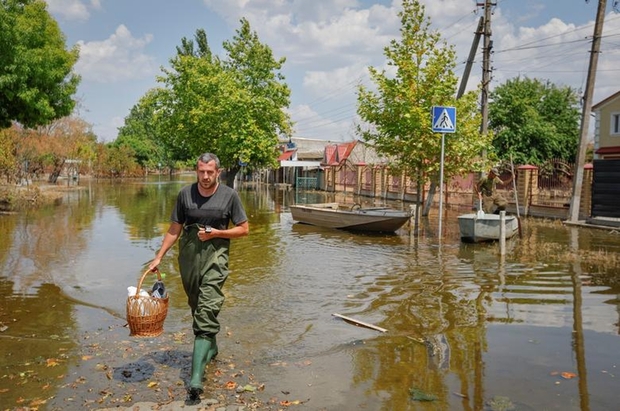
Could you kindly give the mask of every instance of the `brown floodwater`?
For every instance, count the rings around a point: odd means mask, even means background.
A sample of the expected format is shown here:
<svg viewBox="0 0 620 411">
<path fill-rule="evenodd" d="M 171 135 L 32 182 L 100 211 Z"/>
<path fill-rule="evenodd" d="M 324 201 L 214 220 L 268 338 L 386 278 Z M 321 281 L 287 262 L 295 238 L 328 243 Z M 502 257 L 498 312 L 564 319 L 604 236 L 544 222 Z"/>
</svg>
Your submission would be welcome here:
<svg viewBox="0 0 620 411">
<path fill-rule="evenodd" d="M 220 340 L 221 356 L 230 355 L 246 364 L 265 389 L 293 401 L 303 401 L 303 410 L 616 410 L 620 367 L 620 236 L 619 232 L 562 226 L 561 222 L 522 218 L 522 237 L 508 240 L 506 256 L 500 256 L 498 244 L 461 244 L 456 216 L 471 211 L 447 209 L 442 226 L 444 232 L 439 242 L 437 215 L 421 219 L 420 234 L 415 236 L 405 227 L 394 235 L 357 234 L 302 225 L 293 221 L 287 205 L 298 202 L 342 201 L 371 203 L 371 199 L 312 192 L 284 191 L 265 186 L 239 188 L 250 220 L 251 236 L 232 242 L 231 273 L 225 287 L 227 300 L 220 316 L 224 328 Z M 89 377 L 83 347 L 110 328 L 123 327 L 128 286 L 135 285 L 159 246 L 178 190 L 192 179 L 188 176 L 170 181 L 162 178 L 116 184 L 82 181 L 83 189 L 67 193 L 60 205 L 0 217 L 0 395 L 0 409 L 7 410 L 28 406 L 41 409 L 97 408 L 99 401 L 70 403 L 66 390 L 78 391 Z M 189 313 L 179 279 L 175 247 L 160 265 L 171 299 L 164 334 L 174 336 L 192 332 Z M 148 352 L 153 339 L 132 340 L 125 334 L 117 342 L 123 351 Z M 107 377 L 119 387 L 118 372 L 128 361 L 121 351 Z M 383 332 L 343 322 L 335 312 L 388 330 Z M 154 379 L 165 365 L 152 360 L 144 372 Z M 89 387 L 98 397 L 107 396 L 107 391 Z M 99 341 L 88 347 L 96 358 Z M 175 360 L 189 362 L 187 354 Z M 393 201 L 392 207 L 409 207 Z"/>
</svg>

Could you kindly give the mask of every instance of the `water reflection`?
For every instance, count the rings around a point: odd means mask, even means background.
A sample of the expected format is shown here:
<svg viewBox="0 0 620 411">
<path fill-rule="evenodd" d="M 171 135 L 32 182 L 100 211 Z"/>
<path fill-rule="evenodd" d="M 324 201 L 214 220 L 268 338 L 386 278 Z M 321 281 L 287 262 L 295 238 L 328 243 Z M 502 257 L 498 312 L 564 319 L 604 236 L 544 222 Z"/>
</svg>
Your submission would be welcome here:
<svg viewBox="0 0 620 411">
<path fill-rule="evenodd" d="M 516 409 L 612 409 L 615 405 L 615 370 L 620 342 L 618 338 L 619 281 L 616 268 L 604 259 L 579 258 L 586 253 L 619 251 L 620 239 L 614 233 L 564 227 L 560 224 L 524 219 L 523 238 L 507 242 L 509 252 L 501 258 L 495 244 L 461 244 L 454 210 L 443 219 L 445 236 L 440 246 L 436 238 L 437 216 L 424 219 L 419 238 L 404 229 L 393 235 L 365 235 L 301 225 L 293 221 L 287 207 L 294 202 L 350 201 L 354 199 L 326 193 L 301 193 L 257 187 L 240 192 L 250 220 L 251 236 L 233 242 L 231 253 L 231 276 L 225 287 L 227 300 L 221 315 L 226 334 L 221 349 L 252 362 L 256 374 L 276 393 L 284 389 L 294 390 L 295 398 L 312 398 L 312 409 L 410 409 L 481 410 L 512 406 Z M 45 335 L 59 335 L 55 343 L 70 355 L 73 346 L 64 337 L 80 329 L 97 326 L 79 307 L 89 305 L 123 320 L 126 286 L 135 284 L 161 242 L 178 189 L 192 178 L 124 184 L 94 184 L 67 197 L 63 205 L 34 213 L 0 217 L 0 268 L 1 322 L 10 326 L 0 337 L 3 350 L 14 353 L 13 361 L 2 363 L 6 373 L 10 364 L 31 362 L 37 343 L 26 339 L 29 327 Z M 165 328 L 168 333 L 189 330 L 189 313 L 179 281 L 175 247 L 161 264 L 172 303 Z M 339 313 L 388 329 L 387 333 L 351 326 L 331 314 Z M 51 323 L 42 315 L 52 296 L 61 303 L 62 322 Z M 425 393 L 435 400 L 421 403 L 411 393 Z M 0 391 L 0 402 L 10 404 L 17 398 Z M 575 372 L 577 378 L 561 379 L 561 372 Z M 33 350 L 21 350 L 10 341 L 17 341 Z M 12 316 L 27 328 L 13 327 Z M 0 388 L 9 386 L 8 379 L 0 379 Z M 19 297 L 24 308 L 13 310 Z M 50 352 L 40 356 L 55 359 Z"/>
</svg>

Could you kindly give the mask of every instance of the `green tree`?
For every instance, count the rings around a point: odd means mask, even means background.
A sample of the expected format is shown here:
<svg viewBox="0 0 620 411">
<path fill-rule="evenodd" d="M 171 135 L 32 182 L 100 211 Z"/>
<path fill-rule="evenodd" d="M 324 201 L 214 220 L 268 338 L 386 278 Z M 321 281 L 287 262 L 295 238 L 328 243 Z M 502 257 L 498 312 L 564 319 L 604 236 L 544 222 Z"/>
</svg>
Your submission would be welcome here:
<svg viewBox="0 0 620 411">
<path fill-rule="evenodd" d="M 280 72 L 286 60 L 285 58 L 275 59 L 271 50 L 267 45 L 261 43 L 256 33 L 251 31 L 249 22 L 245 19 L 241 19 L 241 27 L 231 41 L 224 42 L 223 47 L 227 52 L 227 58 L 224 64 L 226 71 L 234 74 L 237 87 L 247 93 L 240 99 L 245 109 L 237 112 L 236 130 L 230 133 L 227 143 L 219 145 L 219 152 L 226 160 L 226 166 L 234 173 L 229 173 L 229 178 L 238 172 L 240 161 L 255 168 L 275 166 L 277 157 L 276 148 L 279 143 L 279 137 L 289 137 L 291 133 L 291 121 L 284 109 L 290 106 L 290 90 L 285 81 L 284 75 Z"/>
<path fill-rule="evenodd" d="M 498 156 L 503 159 L 513 158 L 516 163 L 539 165 L 550 159 L 555 158 L 571 161 L 575 158 L 579 142 L 579 133 L 580 111 L 578 107 L 579 100 L 576 91 L 568 87 L 561 87 L 543 80 L 517 77 L 495 88 L 490 96 L 489 113 L 489 124 L 494 133 L 493 146 Z"/>
<path fill-rule="evenodd" d="M 160 166 L 171 166 L 170 162 L 166 154 L 167 151 L 158 137 L 160 135 L 159 124 L 156 120 L 155 112 L 157 107 L 154 99 L 157 95 L 157 89 L 152 89 L 147 92 L 130 111 L 129 115 L 125 118 L 124 125 L 119 128 L 118 136 L 111 145 L 116 146 L 121 146 L 123 145 L 131 147 L 135 153 L 135 157 L 138 164 L 146 170 L 150 168 L 159 168 Z"/>
<path fill-rule="evenodd" d="M 158 80 L 166 85 L 157 91 L 157 106 L 156 119 L 161 125 L 160 137 L 166 147 L 175 150 L 189 158 L 194 158 L 206 151 L 216 152 L 226 170 L 227 184 L 231 184 L 242 163 L 255 167 L 272 166 L 276 164 L 279 136 L 289 136 L 291 132 L 290 120 L 284 109 L 290 105 L 290 91 L 280 71 L 286 59 L 275 60 L 269 47 L 260 42 L 256 33 L 251 31 L 248 21 L 243 19 L 232 41 L 225 42 L 223 46 L 227 53 L 225 61 L 213 55 L 208 45 L 204 30 L 197 30 L 194 42 L 183 37 L 181 46 L 177 48 L 177 54 L 171 61 L 171 67 Z"/>
<path fill-rule="evenodd" d="M 393 167 L 403 169 L 417 182 L 419 193 L 426 180 L 438 181 L 441 161 L 441 135 L 432 131 L 432 106 L 454 106 L 457 111 L 456 133 L 445 135 L 444 173 L 446 177 L 465 173 L 481 167 L 479 153 L 489 145 L 491 136 L 480 136 L 481 117 L 477 105 L 477 92 L 466 93 L 456 100 L 457 77 L 454 73 L 455 63 L 455 52 L 453 47 L 442 41 L 439 33 L 430 31 L 430 21 L 425 15 L 425 7 L 417 0 L 403 0 L 403 9 L 399 14 L 401 21 L 401 41 L 392 40 L 384 51 L 390 70 L 379 70 L 370 66 L 370 76 L 376 86 L 376 91 L 361 85 L 358 89 L 358 115 L 368 124 L 358 126 L 358 132 L 366 142 L 373 144 L 378 152 L 390 158 Z"/>
<path fill-rule="evenodd" d="M 58 25 L 48 12 L 44 0 L 0 0 L 0 76 L 0 128 L 10 127 L 11 121 L 16 121 L 27 127 L 33 127 L 46 124 L 56 119 L 69 115 L 75 106 L 75 102 L 72 97 L 75 93 L 80 80 L 79 76 L 73 73 L 72 69 L 78 58 L 79 50 L 75 47 L 70 50 L 65 49 L 65 38 Z"/>
</svg>

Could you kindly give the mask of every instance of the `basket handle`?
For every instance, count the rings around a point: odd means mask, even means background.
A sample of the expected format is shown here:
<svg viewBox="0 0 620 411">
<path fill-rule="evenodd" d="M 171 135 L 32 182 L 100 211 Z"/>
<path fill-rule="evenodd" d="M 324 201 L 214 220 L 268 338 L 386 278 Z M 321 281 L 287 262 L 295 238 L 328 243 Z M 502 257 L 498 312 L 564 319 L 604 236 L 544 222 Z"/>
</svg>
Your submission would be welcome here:
<svg viewBox="0 0 620 411">
<path fill-rule="evenodd" d="M 136 294 L 133 298 L 139 298 L 140 289 L 141 289 L 144 280 L 149 273 L 156 273 L 157 275 L 158 281 L 161 281 L 162 279 L 160 270 L 156 267 L 153 270 L 147 269 L 142 275 L 138 283 Z"/>
</svg>

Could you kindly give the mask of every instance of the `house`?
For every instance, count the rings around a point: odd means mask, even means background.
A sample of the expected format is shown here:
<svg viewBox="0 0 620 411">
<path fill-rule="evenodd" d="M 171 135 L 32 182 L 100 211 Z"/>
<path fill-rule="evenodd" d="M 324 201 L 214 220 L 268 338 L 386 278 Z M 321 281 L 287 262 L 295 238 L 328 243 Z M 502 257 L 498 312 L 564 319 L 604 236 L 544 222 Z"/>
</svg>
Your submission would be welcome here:
<svg viewBox="0 0 620 411">
<path fill-rule="evenodd" d="M 590 218 L 586 220 L 589 224 L 620 226 L 620 209 L 617 202 L 620 197 L 620 187 L 617 183 L 620 179 L 620 91 L 592 106 L 592 110 L 595 115 L 595 127 L 593 171 L 591 189 L 591 209 Z"/>
<path fill-rule="evenodd" d="M 595 115 L 595 124 L 594 151 L 595 159 L 620 159 L 620 91 L 592 106 L 592 111 Z"/>
<path fill-rule="evenodd" d="M 280 154 L 277 160 L 279 164 L 279 168 L 275 174 L 275 183 L 284 185 L 288 187 L 319 188 L 320 180 L 320 167 L 323 154 L 324 148 L 329 142 L 325 140 L 317 140 L 293 137 L 287 140 L 280 141 Z"/>
</svg>

